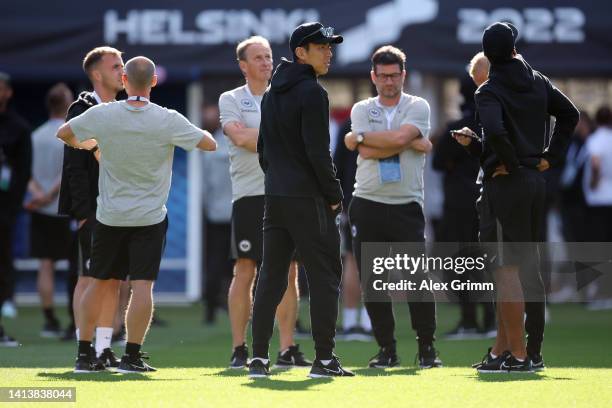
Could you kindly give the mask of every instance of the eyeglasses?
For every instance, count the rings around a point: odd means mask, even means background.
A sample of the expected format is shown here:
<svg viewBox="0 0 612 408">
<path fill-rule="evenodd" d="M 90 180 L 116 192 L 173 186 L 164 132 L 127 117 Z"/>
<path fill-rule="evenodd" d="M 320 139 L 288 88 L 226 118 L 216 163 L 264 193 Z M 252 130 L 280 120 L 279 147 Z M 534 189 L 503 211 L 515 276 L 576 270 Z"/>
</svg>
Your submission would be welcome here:
<svg viewBox="0 0 612 408">
<path fill-rule="evenodd" d="M 385 81 L 389 79 L 396 81 L 401 78 L 402 73 L 400 72 L 401 73 L 383 74 L 375 74 L 375 76 L 384 82 Z"/>
<path fill-rule="evenodd" d="M 323 37 L 328 38 L 330 38 L 334 36 L 334 28 L 332 27 L 322 27 L 320 28 L 314 32 L 306 36 L 301 40 L 299 45 L 297 46 L 300 46 L 305 43 L 307 39 L 316 35 L 319 33 L 321 33 Z"/>
</svg>

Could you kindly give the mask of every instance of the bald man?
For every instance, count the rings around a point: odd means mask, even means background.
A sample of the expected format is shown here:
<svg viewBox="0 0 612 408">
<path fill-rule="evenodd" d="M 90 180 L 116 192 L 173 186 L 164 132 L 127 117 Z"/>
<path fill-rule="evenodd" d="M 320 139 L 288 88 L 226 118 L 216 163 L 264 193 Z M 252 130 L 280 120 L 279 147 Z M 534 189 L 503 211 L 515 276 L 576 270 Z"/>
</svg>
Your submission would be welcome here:
<svg viewBox="0 0 612 408">
<path fill-rule="evenodd" d="M 100 312 L 100 300 L 110 291 L 116 291 L 120 281 L 130 277 L 132 293 L 126 316 L 127 338 L 126 350 L 117 371 L 123 373 L 143 373 L 157 370 L 144 362 L 141 347 L 149 327 L 153 309 L 152 288 L 158 274 L 168 225 L 166 202 L 169 194 L 174 147 L 178 146 L 186 150 L 197 148 L 209 151 L 216 150 L 216 143 L 209 133 L 196 127 L 178 112 L 149 102 L 151 88 L 156 85 L 155 64 L 147 57 L 135 57 L 126 63 L 122 81 L 129 98 L 124 101 L 99 104 L 63 125 L 58 132 L 58 137 L 67 144 L 78 149 L 99 149 L 101 154 L 98 205 L 96 215 L 98 223 L 94 226 L 91 260 L 91 274 L 94 280 L 84 293 L 81 303 L 82 311 L 78 322 L 80 333 L 75 373 L 85 373 L 97 371 L 89 352 L 96 319 Z"/>
</svg>

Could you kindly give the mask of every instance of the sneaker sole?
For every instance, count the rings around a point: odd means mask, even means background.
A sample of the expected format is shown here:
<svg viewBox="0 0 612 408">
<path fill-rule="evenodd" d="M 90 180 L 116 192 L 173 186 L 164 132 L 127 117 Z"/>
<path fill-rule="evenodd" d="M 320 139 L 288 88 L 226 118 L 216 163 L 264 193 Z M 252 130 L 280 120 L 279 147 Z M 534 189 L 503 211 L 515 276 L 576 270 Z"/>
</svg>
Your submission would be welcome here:
<svg viewBox="0 0 612 408">
<path fill-rule="evenodd" d="M 0 343 L 0 347 L 14 348 L 19 347 L 19 343 L 15 342 L 3 342 L 5 343 Z"/>
<path fill-rule="evenodd" d="M 334 376 L 322 374 L 316 374 L 310 373 L 309 372 L 308 377 L 313 379 L 324 378 L 330 378 L 334 377 Z"/>
<path fill-rule="evenodd" d="M 229 369 L 239 370 L 244 369 L 248 367 L 245 365 L 241 366 L 228 366 L 228 370 Z"/>
<path fill-rule="evenodd" d="M 40 337 L 43 338 L 51 338 L 55 339 L 56 338 L 61 338 L 63 335 L 63 333 L 49 332 L 44 332 L 44 331 L 40 333 Z"/>
<path fill-rule="evenodd" d="M 98 370 L 94 371 L 88 370 L 73 370 L 73 373 L 78 374 L 92 374 L 105 372 L 107 370 Z"/>
<path fill-rule="evenodd" d="M 346 335 L 342 340 L 346 341 L 350 341 L 369 342 L 374 341 L 374 338 L 371 336 L 355 334 L 351 335 Z"/>
<path fill-rule="evenodd" d="M 138 371 L 126 370 L 118 368 L 115 371 L 115 372 L 125 374 L 136 374 L 151 373 L 155 371 Z"/>
<path fill-rule="evenodd" d="M 437 368 L 441 368 L 444 366 L 441 364 L 439 365 L 426 365 L 428 366 L 423 365 L 419 365 L 419 368 L 422 369 L 428 369 Z"/>
<path fill-rule="evenodd" d="M 248 378 L 254 379 L 265 378 L 269 378 L 269 375 L 261 374 L 250 374 L 249 373 Z"/>
<path fill-rule="evenodd" d="M 518 371 L 498 370 L 478 370 L 477 369 L 478 373 L 491 374 L 527 374 L 534 373 L 534 371 L 533 370 L 525 371 Z"/>
</svg>

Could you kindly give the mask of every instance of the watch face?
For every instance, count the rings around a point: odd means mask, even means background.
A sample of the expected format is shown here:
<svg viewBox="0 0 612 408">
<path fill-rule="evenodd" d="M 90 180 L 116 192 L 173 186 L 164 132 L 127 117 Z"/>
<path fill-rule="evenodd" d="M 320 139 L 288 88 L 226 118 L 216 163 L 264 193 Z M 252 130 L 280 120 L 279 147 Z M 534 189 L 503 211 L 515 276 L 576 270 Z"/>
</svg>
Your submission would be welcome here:
<svg viewBox="0 0 612 408">
<path fill-rule="evenodd" d="M 364 139 L 364 138 L 363 134 L 358 134 L 356 139 L 358 143 L 362 143 Z"/>
</svg>

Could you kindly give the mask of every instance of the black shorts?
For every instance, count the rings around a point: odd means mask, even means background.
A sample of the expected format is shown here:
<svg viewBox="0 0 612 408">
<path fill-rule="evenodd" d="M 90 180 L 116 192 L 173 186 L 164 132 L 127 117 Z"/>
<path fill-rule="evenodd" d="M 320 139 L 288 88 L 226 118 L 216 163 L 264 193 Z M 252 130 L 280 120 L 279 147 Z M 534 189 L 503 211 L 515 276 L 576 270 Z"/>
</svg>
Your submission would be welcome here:
<svg viewBox="0 0 612 408">
<path fill-rule="evenodd" d="M 231 229 L 231 258 L 235 260 L 242 258 L 251 259 L 257 262 L 261 262 L 263 249 L 263 226 L 264 204 L 264 195 L 259 195 L 240 198 L 233 203 Z"/>
<path fill-rule="evenodd" d="M 53 216 L 35 212 L 31 212 L 31 219 L 30 232 L 31 256 L 38 259 L 49 259 L 56 260 L 69 258 L 70 251 L 72 240 L 72 233 L 70 227 L 70 219 L 66 217 Z"/>
<path fill-rule="evenodd" d="M 91 271 L 91 262 L 92 236 L 93 230 L 98 222 L 94 216 L 88 218 L 86 222 L 77 230 L 78 248 L 78 276 L 93 277 Z M 127 263 L 122 265 L 118 265 L 118 272 L 127 275 L 129 272 Z"/>
<path fill-rule="evenodd" d="M 112 279 L 124 280 L 129 276 L 130 280 L 146 280 L 153 281 L 157 278 L 163 253 L 165 246 L 168 221 L 167 217 L 160 223 L 148 226 L 136 227 L 118 227 L 105 225 L 99 222 L 93 227 L 93 234 L 91 260 L 91 276 L 97 279 L 105 280 Z"/>
</svg>

